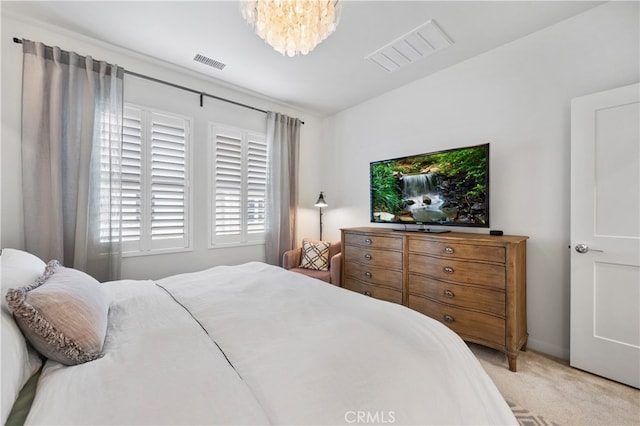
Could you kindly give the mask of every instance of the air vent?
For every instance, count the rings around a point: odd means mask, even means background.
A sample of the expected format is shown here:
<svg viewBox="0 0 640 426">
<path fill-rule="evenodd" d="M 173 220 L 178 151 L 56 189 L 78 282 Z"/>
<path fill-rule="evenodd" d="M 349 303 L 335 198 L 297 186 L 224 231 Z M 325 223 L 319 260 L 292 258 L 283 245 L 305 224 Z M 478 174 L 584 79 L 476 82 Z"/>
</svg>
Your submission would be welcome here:
<svg viewBox="0 0 640 426">
<path fill-rule="evenodd" d="M 453 42 L 447 37 L 433 19 L 429 21 L 387 45 L 364 57 L 387 72 L 394 72 L 419 60 L 453 44 Z"/>
<path fill-rule="evenodd" d="M 200 54 L 196 54 L 195 58 L 194 56 L 194 61 L 199 62 L 222 71 L 226 66 L 226 64 Z"/>
</svg>

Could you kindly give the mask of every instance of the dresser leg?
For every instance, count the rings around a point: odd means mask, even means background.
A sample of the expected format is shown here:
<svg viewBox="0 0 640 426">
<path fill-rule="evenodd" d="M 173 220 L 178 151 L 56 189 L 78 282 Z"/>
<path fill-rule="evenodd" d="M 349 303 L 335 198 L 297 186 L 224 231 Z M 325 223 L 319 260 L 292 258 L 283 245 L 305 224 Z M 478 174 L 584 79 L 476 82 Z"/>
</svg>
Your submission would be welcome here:
<svg viewBox="0 0 640 426">
<path fill-rule="evenodd" d="M 508 355 L 508 359 L 509 367 L 510 371 L 515 372 L 517 371 L 517 366 L 516 362 L 517 360 L 517 356 L 515 355 Z"/>
</svg>

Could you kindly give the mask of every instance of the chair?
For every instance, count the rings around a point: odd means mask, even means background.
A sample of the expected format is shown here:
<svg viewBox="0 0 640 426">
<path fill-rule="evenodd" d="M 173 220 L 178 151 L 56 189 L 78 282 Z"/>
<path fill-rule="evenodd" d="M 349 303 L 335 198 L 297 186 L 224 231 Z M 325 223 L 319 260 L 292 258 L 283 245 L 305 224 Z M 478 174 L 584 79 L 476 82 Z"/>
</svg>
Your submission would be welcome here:
<svg viewBox="0 0 640 426">
<path fill-rule="evenodd" d="M 329 253 L 329 269 L 326 271 L 313 270 L 299 267 L 301 263 L 302 253 L 302 248 L 298 248 L 288 251 L 283 254 L 283 267 L 288 270 L 304 274 L 311 277 L 322 280 L 337 286 L 341 286 L 341 242 L 335 242 L 330 244 Z M 310 242 L 318 243 L 320 241 L 312 240 L 306 240 Z"/>
</svg>

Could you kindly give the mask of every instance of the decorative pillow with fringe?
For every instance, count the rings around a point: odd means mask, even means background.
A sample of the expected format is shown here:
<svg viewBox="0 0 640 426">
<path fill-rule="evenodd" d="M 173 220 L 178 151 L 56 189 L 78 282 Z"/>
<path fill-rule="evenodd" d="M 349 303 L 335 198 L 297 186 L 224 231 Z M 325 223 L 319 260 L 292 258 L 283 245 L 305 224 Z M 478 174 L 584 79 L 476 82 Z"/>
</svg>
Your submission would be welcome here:
<svg viewBox="0 0 640 426">
<path fill-rule="evenodd" d="M 65 268 L 55 259 L 47 264 L 44 274 L 31 285 L 17 289 L 11 289 L 7 292 L 6 299 L 18 325 L 26 337 L 39 352 L 46 357 L 67 365 L 74 365 L 94 360 L 100 357 L 106 335 L 109 306 L 109 302 L 98 281 L 85 273 L 71 268 Z"/>
<path fill-rule="evenodd" d="M 329 254 L 330 242 L 326 242 L 322 241 L 318 242 L 312 242 L 304 240 L 303 243 L 300 268 L 323 271 L 327 271 L 329 268 Z"/>
</svg>

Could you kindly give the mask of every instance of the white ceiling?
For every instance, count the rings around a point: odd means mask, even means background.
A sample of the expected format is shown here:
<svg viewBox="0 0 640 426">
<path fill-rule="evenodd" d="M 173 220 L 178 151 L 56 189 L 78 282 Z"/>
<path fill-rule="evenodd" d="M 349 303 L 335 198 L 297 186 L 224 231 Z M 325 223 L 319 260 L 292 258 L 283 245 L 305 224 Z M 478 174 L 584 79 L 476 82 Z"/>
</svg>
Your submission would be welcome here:
<svg viewBox="0 0 640 426">
<path fill-rule="evenodd" d="M 284 57 L 263 42 L 242 18 L 238 1 L 123 1 L 93 1 L 87 2 L 37 1 L 1 2 L 2 10 L 28 17 L 166 61 L 320 115 L 332 114 L 541 29 L 603 3 L 594 1 L 343 1 L 341 18 L 337 31 L 306 56 Z M 365 59 L 366 56 L 431 19 L 435 21 L 455 44 L 394 73 L 384 71 Z M 198 53 L 225 63 L 226 67 L 221 71 L 193 61 L 194 56 Z"/>
</svg>

